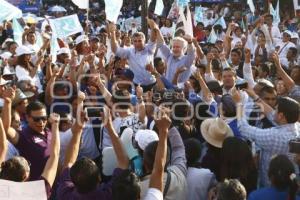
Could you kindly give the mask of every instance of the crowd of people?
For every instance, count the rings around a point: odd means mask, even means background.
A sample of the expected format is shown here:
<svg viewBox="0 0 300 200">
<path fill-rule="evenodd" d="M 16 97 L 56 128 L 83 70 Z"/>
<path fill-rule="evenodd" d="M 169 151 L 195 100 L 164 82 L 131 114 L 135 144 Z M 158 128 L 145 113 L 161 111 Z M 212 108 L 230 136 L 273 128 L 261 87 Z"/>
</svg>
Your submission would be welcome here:
<svg viewBox="0 0 300 200">
<path fill-rule="evenodd" d="M 14 40 L 11 21 L 4 21 L 0 27 L 1 64 L 0 95 L 1 116 L 0 121 L 0 179 L 18 182 L 43 181 L 47 198 L 55 200 L 79 199 L 132 200 L 142 199 L 191 200 L 267 200 L 298 200 L 298 184 L 300 157 L 300 144 L 298 140 L 300 132 L 300 55 L 299 27 L 300 10 L 296 10 L 296 16 L 289 16 L 291 12 L 285 11 L 278 25 L 274 25 L 274 16 L 257 8 L 254 13 L 243 13 L 230 5 L 218 3 L 205 9 L 204 20 L 194 22 L 193 33 L 176 31 L 174 18 L 151 15 L 147 20 L 148 28 L 148 39 L 135 22 L 125 29 L 121 25 L 105 21 L 105 13 L 92 16 L 92 21 L 81 20 L 85 31 L 66 38 L 58 38 L 59 49 L 54 58 L 51 54 L 51 25 L 41 26 L 35 22 L 27 22 L 24 26 L 21 45 Z M 224 27 L 217 22 L 221 16 L 226 23 Z M 68 13 L 56 13 L 58 17 Z M 212 31 L 216 37 L 212 42 Z M 130 17 L 121 12 L 122 17 Z M 77 15 L 84 15 L 81 10 Z"/>
</svg>

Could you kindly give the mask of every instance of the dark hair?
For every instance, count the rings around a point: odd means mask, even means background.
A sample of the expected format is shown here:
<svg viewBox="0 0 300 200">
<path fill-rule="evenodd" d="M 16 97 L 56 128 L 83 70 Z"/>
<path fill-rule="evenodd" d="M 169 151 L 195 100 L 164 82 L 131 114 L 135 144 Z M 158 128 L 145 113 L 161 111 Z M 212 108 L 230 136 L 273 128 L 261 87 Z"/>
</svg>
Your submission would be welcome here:
<svg viewBox="0 0 300 200">
<path fill-rule="evenodd" d="M 287 123 L 295 123 L 298 121 L 299 117 L 299 112 L 300 106 L 299 108 L 299 103 L 293 99 L 289 97 L 281 97 L 277 100 L 278 106 L 278 113 L 283 113 L 287 121 Z"/>
<path fill-rule="evenodd" d="M 298 51 L 297 48 L 293 47 L 291 47 L 288 49 L 292 52 L 293 56 L 297 56 Z"/>
<path fill-rule="evenodd" d="M 1 166 L 0 175 L 0 179 L 8 180 L 18 182 L 23 182 L 25 177 L 26 177 L 26 171 L 30 170 L 28 164 L 24 163 L 25 158 L 18 156 L 16 156 L 2 163 Z M 26 169 L 26 164 L 27 166 L 28 169 Z"/>
<path fill-rule="evenodd" d="M 242 53 L 240 49 L 239 48 L 235 48 L 231 50 L 231 53 L 237 53 L 239 57 L 242 57 Z"/>
<path fill-rule="evenodd" d="M 149 143 L 146 147 L 143 152 L 143 159 L 144 165 L 146 165 L 149 170 L 152 171 L 155 160 L 156 151 L 158 143 L 158 141 L 154 141 L 150 143 Z M 167 150 L 167 162 L 168 164 L 169 163 L 171 155 L 170 148 L 168 145 Z M 158 127 L 155 126 L 154 130 L 157 132 Z M 168 165 L 166 163 L 165 168 L 168 167 L 166 166 Z"/>
<path fill-rule="evenodd" d="M 233 76 L 236 76 L 236 72 L 233 68 L 229 67 L 227 68 L 226 68 L 222 70 L 222 74 L 225 72 L 231 72 L 235 75 Z"/>
<path fill-rule="evenodd" d="M 226 117 L 236 117 L 236 106 L 234 101 L 233 100 L 232 96 L 228 94 L 224 95 L 223 95 L 221 99 L 223 114 Z"/>
<path fill-rule="evenodd" d="M 99 169 L 95 163 L 91 159 L 87 158 L 83 158 L 81 159 L 76 161 L 74 165 L 71 167 L 70 172 L 70 177 L 76 188 L 79 193 L 87 193 L 95 189 L 96 188 L 98 183 L 100 183 L 100 173 Z"/>
<path fill-rule="evenodd" d="M 251 151 L 247 143 L 239 138 L 233 137 L 229 137 L 224 140 L 220 156 L 221 163 L 220 172 L 221 181 L 228 179 L 239 179 L 246 189 L 248 193 L 249 192 L 256 189 L 257 177 L 257 171 Z"/>
<path fill-rule="evenodd" d="M 29 115 L 30 115 L 32 111 L 37 111 L 43 109 L 47 110 L 46 109 L 46 108 L 44 104 L 42 102 L 38 101 L 33 101 L 35 102 L 31 102 L 26 108 L 26 114 Z"/>
<path fill-rule="evenodd" d="M 293 164 L 288 158 L 286 155 L 279 155 L 277 156 L 271 160 L 268 172 L 268 175 L 273 186 L 278 189 L 280 190 L 284 190 L 288 189 L 289 191 L 289 196 L 288 200 L 294 200 L 296 196 L 296 194 L 298 187 L 297 182 L 295 178 L 291 179 L 291 174 L 295 173 L 295 170 Z"/>
<path fill-rule="evenodd" d="M 160 57 L 155 57 L 154 60 L 154 67 L 156 68 L 158 66 L 160 62 L 163 62 L 163 59 Z"/>
<path fill-rule="evenodd" d="M 263 72 L 267 73 L 268 76 L 270 73 L 270 67 L 266 64 L 264 63 L 259 66 Z"/>
<path fill-rule="evenodd" d="M 153 168 L 154 163 L 155 159 L 156 151 L 158 143 L 158 141 L 154 141 L 150 143 L 146 146 L 146 147 L 144 151 L 143 156 L 144 162 L 151 171 Z"/>
<path fill-rule="evenodd" d="M 189 138 L 184 141 L 186 157 L 187 161 L 187 165 L 188 167 L 192 167 L 196 166 L 199 159 L 201 155 L 202 146 L 201 145 L 200 141 L 194 138 Z"/>
<path fill-rule="evenodd" d="M 17 65 L 18 65 L 24 68 L 29 71 L 30 71 L 30 68 L 34 68 L 33 62 L 32 64 L 29 60 L 29 62 L 25 62 L 25 57 L 26 55 L 24 54 L 17 57 Z"/>
<path fill-rule="evenodd" d="M 219 184 L 217 188 L 217 200 L 246 200 L 247 193 L 244 187 L 240 182 L 239 180 L 235 179 L 229 179 L 231 180 L 226 180 L 222 183 Z"/>
<path fill-rule="evenodd" d="M 129 170 L 125 170 L 113 181 L 112 186 L 112 199 L 115 200 L 123 200 L 125 196 L 127 198 L 125 199 L 135 200 L 139 199 L 140 195 L 140 187 L 138 183 L 138 179 L 136 175 L 132 172 Z"/>
<path fill-rule="evenodd" d="M 262 97 L 266 94 L 264 93 L 272 94 L 276 93 L 276 89 L 274 87 L 267 85 L 266 85 L 262 87 L 259 93 L 259 96 Z"/>
<path fill-rule="evenodd" d="M 122 109 L 126 109 L 130 108 L 130 104 L 131 102 L 130 93 L 126 90 L 117 90 L 112 97 L 112 100 L 113 104 L 118 104 L 117 108 Z"/>
</svg>

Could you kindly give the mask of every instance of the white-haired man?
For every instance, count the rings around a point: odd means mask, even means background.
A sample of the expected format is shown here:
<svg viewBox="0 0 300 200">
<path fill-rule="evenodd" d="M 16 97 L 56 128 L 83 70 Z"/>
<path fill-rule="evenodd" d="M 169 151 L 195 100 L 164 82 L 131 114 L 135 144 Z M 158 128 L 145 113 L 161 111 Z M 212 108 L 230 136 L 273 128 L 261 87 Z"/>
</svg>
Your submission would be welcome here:
<svg viewBox="0 0 300 200">
<path fill-rule="evenodd" d="M 167 62 L 166 77 L 170 82 L 177 83 L 182 83 L 186 82 L 189 78 L 192 72 L 192 65 L 195 59 L 195 49 L 193 45 L 192 37 L 187 35 L 185 35 L 182 39 L 181 37 L 177 37 L 173 38 L 172 43 L 172 50 L 166 45 L 161 34 L 158 34 L 158 47 L 165 58 Z M 174 77 L 179 79 L 174 81 Z M 185 56 L 185 51 L 187 51 L 187 53 Z"/>
</svg>

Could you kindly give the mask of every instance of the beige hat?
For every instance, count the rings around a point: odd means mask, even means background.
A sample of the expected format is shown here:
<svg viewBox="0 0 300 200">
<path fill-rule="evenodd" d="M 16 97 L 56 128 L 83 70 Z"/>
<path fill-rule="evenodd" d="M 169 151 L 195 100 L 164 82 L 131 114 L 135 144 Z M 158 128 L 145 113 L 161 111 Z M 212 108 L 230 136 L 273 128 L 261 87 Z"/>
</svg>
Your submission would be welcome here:
<svg viewBox="0 0 300 200">
<path fill-rule="evenodd" d="M 210 144 L 216 147 L 221 148 L 224 140 L 228 137 L 233 136 L 233 133 L 231 129 L 225 121 L 219 118 L 214 118 L 210 119 L 207 119 L 202 122 L 201 127 L 201 132 L 204 139 Z"/>
</svg>

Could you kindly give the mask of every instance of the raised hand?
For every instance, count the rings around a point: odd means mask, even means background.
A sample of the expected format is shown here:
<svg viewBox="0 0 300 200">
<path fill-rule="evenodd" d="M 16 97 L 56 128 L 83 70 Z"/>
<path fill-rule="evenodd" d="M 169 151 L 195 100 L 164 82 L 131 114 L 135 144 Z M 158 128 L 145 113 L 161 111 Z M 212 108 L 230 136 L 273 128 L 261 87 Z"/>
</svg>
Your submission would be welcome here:
<svg viewBox="0 0 300 200">
<path fill-rule="evenodd" d="M 136 88 L 136 95 L 139 99 L 140 98 L 143 96 L 143 89 L 139 84 Z"/>
<path fill-rule="evenodd" d="M 49 121 L 50 124 L 59 123 L 60 119 L 60 115 L 56 113 L 51 113 L 48 121 Z"/>
<path fill-rule="evenodd" d="M 164 107 L 160 106 L 162 107 L 159 107 L 159 109 L 157 117 L 155 120 L 155 123 L 158 128 L 159 126 L 159 129 L 166 130 L 166 129 L 168 130 L 172 122 L 170 118 L 169 119 L 170 110 L 168 108 Z"/>
<path fill-rule="evenodd" d="M 246 63 L 250 63 L 251 57 L 251 50 L 247 48 L 246 47 L 244 51 L 245 57 L 245 61 Z"/>
<path fill-rule="evenodd" d="M 7 102 L 12 102 L 15 97 L 16 89 L 17 88 L 12 87 L 8 87 L 10 88 L 5 89 L 2 94 L 2 98 Z"/>
</svg>

